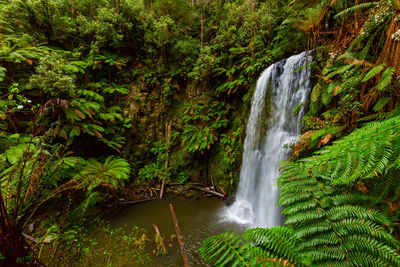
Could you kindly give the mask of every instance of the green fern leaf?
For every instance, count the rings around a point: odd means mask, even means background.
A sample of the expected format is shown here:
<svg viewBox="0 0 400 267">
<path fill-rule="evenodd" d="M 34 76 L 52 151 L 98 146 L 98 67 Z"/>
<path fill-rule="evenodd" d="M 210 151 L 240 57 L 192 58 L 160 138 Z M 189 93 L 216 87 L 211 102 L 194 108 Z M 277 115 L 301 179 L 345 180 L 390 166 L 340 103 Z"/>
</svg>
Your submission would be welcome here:
<svg viewBox="0 0 400 267">
<path fill-rule="evenodd" d="M 363 82 L 365 82 L 369 80 L 380 73 L 384 68 L 386 66 L 383 64 L 381 65 L 379 65 L 371 69 L 366 75 L 362 81 Z"/>
</svg>

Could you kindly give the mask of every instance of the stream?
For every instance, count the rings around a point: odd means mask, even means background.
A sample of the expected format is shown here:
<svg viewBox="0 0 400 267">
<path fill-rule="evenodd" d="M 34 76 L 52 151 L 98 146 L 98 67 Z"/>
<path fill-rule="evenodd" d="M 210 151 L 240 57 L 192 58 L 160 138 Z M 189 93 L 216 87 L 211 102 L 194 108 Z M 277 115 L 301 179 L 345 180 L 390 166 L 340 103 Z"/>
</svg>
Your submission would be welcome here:
<svg viewBox="0 0 400 267">
<path fill-rule="evenodd" d="M 220 214 L 226 209 L 226 205 L 222 201 L 215 198 L 205 198 L 196 200 L 192 199 L 187 199 L 173 198 L 166 196 L 164 199 L 151 201 L 135 205 L 125 208 L 109 219 L 112 228 L 117 228 L 121 227 L 128 230 L 135 226 L 145 229 L 147 237 L 154 238 L 155 232 L 152 225 L 156 224 L 160 231 L 168 251 L 168 254 L 164 256 L 157 256 L 151 253 L 152 262 L 149 266 L 183 266 L 183 262 L 179 246 L 176 237 L 171 240 L 171 236 L 176 234 L 169 207 L 169 203 L 173 204 L 185 246 L 191 266 L 207 266 L 202 260 L 198 250 L 201 246 L 203 241 L 209 236 L 219 234 L 228 231 L 241 231 L 245 230 L 244 226 L 221 219 Z"/>
</svg>

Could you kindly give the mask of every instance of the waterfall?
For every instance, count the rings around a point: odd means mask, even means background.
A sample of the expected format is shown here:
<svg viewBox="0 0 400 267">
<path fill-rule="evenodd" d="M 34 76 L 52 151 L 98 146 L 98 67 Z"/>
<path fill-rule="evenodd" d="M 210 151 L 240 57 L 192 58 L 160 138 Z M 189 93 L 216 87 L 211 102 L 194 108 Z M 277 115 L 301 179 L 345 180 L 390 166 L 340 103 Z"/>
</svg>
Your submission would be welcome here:
<svg viewBox="0 0 400 267">
<path fill-rule="evenodd" d="M 306 63 L 312 61 L 311 56 L 305 52 L 274 64 L 267 68 L 258 80 L 252 101 L 251 112 L 247 126 L 242 165 L 239 183 L 235 201 L 226 211 L 225 215 L 229 220 L 255 227 L 272 227 L 282 223 L 281 209 L 277 204 L 279 193 L 275 180 L 279 177 L 279 162 L 287 159 L 291 149 L 284 148 L 284 144 L 297 140 L 301 132 L 301 120 L 305 111 L 303 106 L 296 116 L 292 111 L 297 105 L 306 101 L 311 89 L 310 70 Z"/>
</svg>

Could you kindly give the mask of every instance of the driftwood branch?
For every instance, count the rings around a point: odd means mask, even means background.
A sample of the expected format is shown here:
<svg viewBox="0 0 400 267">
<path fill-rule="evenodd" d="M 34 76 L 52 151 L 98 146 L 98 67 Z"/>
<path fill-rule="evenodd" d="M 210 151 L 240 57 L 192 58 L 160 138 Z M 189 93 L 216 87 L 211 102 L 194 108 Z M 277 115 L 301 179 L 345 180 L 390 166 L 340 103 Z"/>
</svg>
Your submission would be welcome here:
<svg viewBox="0 0 400 267">
<path fill-rule="evenodd" d="M 162 199 L 164 193 L 165 187 L 165 177 L 162 181 L 160 193 L 160 199 Z"/>
<path fill-rule="evenodd" d="M 22 233 L 22 236 L 26 239 L 34 243 L 35 243 L 35 244 L 40 242 L 40 240 L 29 235 L 25 233 Z"/>
<path fill-rule="evenodd" d="M 188 259 L 182 238 L 178 223 L 172 204 L 170 204 L 170 208 L 171 214 L 174 224 L 177 236 L 177 238 L 180 248 L 185 267 L 190 267 Z"/>
<path fill-rule="evenodd" d="M 221 193 L 214 191 L 211 190 L 207 188 L 202 188 L 197 186 L 193 186 L 192 184 L 191 188 L 195 189 L 211 194 L 215 196 L 220 197 L 224 199 L 225 197 L 225 195 Z"/>
</svg>

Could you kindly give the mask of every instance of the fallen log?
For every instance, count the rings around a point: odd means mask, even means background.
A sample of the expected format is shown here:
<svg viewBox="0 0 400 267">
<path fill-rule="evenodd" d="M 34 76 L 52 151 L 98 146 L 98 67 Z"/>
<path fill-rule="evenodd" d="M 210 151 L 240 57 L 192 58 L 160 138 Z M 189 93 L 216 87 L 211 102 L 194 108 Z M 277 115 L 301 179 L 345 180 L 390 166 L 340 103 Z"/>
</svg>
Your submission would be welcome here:
<svg viewBox="0 0 400 267">
<path fill-rule="evenodd" d="M 193 186 L 192 184 L 191 188 L 195 189 L 211 194 L 215 196 L 220 197 L 224 199 L 225 199 L 225 195 L 221 193 L 213 191 L 207 188 L 202 188 L 197 186 Z"/>
<path fill-rule="evenodd" d="M 170 203 L 170 208 L 171 214 L 174 224 L 177 236 L 178 243 L 180 247 L 181 252 L 185 267 L 190 267 L 187 255 L 185 250 L 184 245 L 179 227 L 173 207 L 172 203 L 171 205 Z"/>
</svg>

